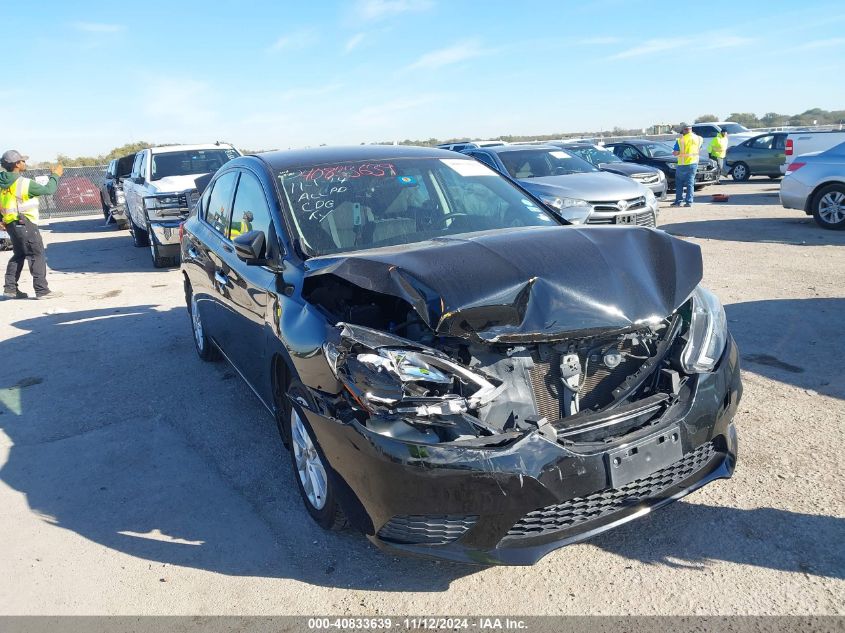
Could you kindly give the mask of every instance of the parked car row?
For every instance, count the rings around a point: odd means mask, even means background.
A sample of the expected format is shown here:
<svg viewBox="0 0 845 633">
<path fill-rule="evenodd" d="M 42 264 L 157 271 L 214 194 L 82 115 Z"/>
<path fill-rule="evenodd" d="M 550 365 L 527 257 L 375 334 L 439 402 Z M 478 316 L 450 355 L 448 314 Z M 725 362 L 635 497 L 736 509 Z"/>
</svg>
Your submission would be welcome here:
<svg viewBox="0 0 845 633">
<path fill-rule="evenodd" d="M 648 188 L 627 177 L 601 171 L 568 150 L 550 145 L 505 145 L 468 149 L 463 152 L 513 180 L 536 196 L 561 217 L 575 224 L 633 224 L 643 226 L 656 226 L 658 206 L 654 193 Z"/>
<path fill-rule="evenodd" d="M 119 228 L 128 227 L 135 246 L 149 248 L 153 265 L 160 268 L 179 264 L 179 228 L 198 199 L 198 179 L 208 177 L 229 161 L 241 155 L 237 149 L 227 144 L 216 143 L 207 145 L 179 145 L 148 148 L 112 161 L 109 165 L 105 182 L 99 194 L 104 214 L 117 221 Z"/>
<path fill-rule="evenodd" d="M 510 146 L 465 149 L 466 155 L 435 149 L 398 146 L 362 146 L 277 152 L 241 157 L 221 165 L 181 228 L 181 271 L 196 351 L 207 362 L 224 355 L 274 417 L 290 453 L 295 484 L 310 516 L 328 530 L 351 524 L 384 550 L 480 564 L 531 564 L 552 550 L 628 522 L 733 472 L 738 451 L 734 417 L 742 392 L 737 349 L 718 298 L 701 286 L 702 264 L 699 246 L 643 226 L 589 227 L 569 225 L 562 210 L 580 206 L 563 192 L 569 179 L 585 187 L 600 177 L 621 187 L 610 199 L 645 198 L 644 212 L 655 199 L 650 189 L 618 175 L 602 173 L 562 148 Z"/>
<path fill-rule="evenodd" d="M 669 190 L 675 190 L 675 171 L 678 159 L 673 155 L 673 147 L 663 142 L 637 139 L 623 141 L 606 144 L 606 148 L 610 150 L 623 161 L 653 167 L 663 171 Z M 719 182 L 719 176 L 717 164 L 709 158 L 700 158 L 695 179 L 695 189 L 699 190 L 708 185 Z"/>
</svg>

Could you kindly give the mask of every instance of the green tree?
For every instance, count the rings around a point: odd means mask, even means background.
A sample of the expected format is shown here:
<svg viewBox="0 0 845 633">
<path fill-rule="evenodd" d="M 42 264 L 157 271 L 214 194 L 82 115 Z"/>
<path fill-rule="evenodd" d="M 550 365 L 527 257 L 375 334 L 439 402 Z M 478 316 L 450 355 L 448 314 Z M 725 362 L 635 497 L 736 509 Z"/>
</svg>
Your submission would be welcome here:
<svg viewBox="0 0 845 633">
<path fill-rule="evenodd" d="M 773 112 L 769 112 L 759 119 L 763 127 L 778 127 L 787 125 L 789 120 L 789 116 L 780 114 Z"/>
<path fill-rule="evenodd" d="M 754 113 L 739 113 L 735 112 L 730 114 L 726 120 L 738 123 L 748 128 L 754 128 L 763 127 L 760 121 Z"/>
<path fill-rule="evenodd" d="M 715 115 L 711 114 L 705 114 L 701 115 L 695 119 L 694 123 L 700 123 L 715 122 L 719 120 Z"/>
</svg>

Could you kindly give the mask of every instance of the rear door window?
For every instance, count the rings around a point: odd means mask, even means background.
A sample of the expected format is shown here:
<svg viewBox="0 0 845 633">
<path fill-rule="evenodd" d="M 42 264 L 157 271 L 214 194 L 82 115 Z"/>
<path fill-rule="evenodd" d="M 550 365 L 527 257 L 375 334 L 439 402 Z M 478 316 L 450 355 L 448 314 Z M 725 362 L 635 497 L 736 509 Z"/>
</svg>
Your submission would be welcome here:
<svg viewBox="0 0 845 633">
<path fill-rule="evenodd" d="M 228 237 L 231 218 L 232 201 L 238 176 L 238 171 L 231 171 L 221 176 L 214 182 L 212 191 L 208 199 L 208 206 L 205 212 L 206 222 L 223 237 Z"/>
</svg>

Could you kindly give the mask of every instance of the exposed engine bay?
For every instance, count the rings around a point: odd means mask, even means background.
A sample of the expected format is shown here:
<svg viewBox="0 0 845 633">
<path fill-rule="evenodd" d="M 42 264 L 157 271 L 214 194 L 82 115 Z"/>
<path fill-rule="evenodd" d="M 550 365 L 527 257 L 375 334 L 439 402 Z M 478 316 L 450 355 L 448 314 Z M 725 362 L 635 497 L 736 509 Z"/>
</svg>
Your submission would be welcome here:
<svg viewBox="0 0 845 633">
<path fill-rule="evenodd" d="M 670 361 L 679 355 L 671 352 L 681 330 L 682 318 L 675 316 L 624 330 L 529 344 L 496 343 L 435 334 L 405 301 L 358 288 L 334 276 L 325 276 L 306 298 L 324 310 L 339 327 L 339 341 L 327 344 L 326 354 L 344 391 L 340 408 L 371 430 L 408 441 L 427 443 L 455 442 L 479 445 L 506 441 L 525 432 L 541 429 L 551 438 L 564 437 L 591 414 L 662 394 L 660 404 L 666 405 L 676 398 L 682 379 Z M 632 429 L 629 424 L 607 425 L 600 438 L 606 441 Z"/>
</svg>

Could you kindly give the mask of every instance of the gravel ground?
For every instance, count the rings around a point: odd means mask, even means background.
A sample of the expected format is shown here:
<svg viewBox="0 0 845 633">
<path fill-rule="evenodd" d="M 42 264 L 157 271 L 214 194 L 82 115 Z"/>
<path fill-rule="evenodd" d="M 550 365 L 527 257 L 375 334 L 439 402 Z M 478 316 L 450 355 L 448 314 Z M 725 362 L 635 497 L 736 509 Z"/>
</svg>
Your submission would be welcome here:
<svg viewBox="0 0 845 633">
<path fill-rule="evenodd" d="M 229 366 L 201 364 L 194 353 L 178 270 L 153 270 L 146 249 L 134 249 L 126 232 L 102 226 L 102 219 L 53 220 L 45 230 L 52 287 L 66 296 L 53 301 L 6 301 L 0 309 L 0 614 L 523 614 L 845 614 L 845 488 L 842 461 L 845 432 L 845 337 L 841 327 L 845 306 L 845 233 L 823 231 L 809 217 L 779 207 L 776 182 L 757 180 L 709 188 L 731 194 L 729 203 L 710 204 L 706 194 L 693 209 L 662 209 L 662 228 L 702 245 L 706 284 L 721 297 L 743 356 L 745 393 L 739 409 L 740 459 L 734 479 L 717 482 L 660 511 L 587 542 L 558 550 L 531 568 L 480 568 L 387 556 L 357 533 L 325 534 L 312 523 L 301 504 L 271 416 Z"/>
</svg>

